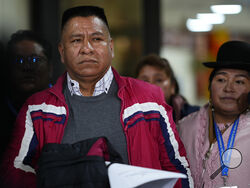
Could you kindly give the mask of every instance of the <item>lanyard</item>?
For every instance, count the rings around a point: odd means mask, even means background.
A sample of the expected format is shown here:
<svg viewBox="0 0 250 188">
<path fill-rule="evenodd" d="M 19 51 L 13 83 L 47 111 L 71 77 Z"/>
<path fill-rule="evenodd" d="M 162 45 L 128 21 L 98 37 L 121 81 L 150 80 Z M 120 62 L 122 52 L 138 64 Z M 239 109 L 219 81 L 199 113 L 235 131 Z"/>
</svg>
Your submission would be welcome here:
<svg viewBox="0 0 250 188">
<path fill-rule="evenodd" d="M 220 155 L 220 158 L 221 166 L 226 165 L 222 171 L 221 174 L 223 176 L 228 176 L 228 167 L 227 167 L 230 162 L 231 156 L 231 152 L 227 152 L 226 155 L 223 155 L 223 154 L 225 150 L 223 139 L 221 132 L 218 127 L 215 121 L 214 120 L 214 124 L 215 132 L 218 144 L 219 151 Z M 239 117 L 234 123 L 232 128 L 230 134 L 227 145 L 227 149 L 232 148 L 233 148 L 234 143 L 236 135 L 238 125 L 239 121 Z M 223 160 L 222 158 L 223 156 Z"/>
</svg>

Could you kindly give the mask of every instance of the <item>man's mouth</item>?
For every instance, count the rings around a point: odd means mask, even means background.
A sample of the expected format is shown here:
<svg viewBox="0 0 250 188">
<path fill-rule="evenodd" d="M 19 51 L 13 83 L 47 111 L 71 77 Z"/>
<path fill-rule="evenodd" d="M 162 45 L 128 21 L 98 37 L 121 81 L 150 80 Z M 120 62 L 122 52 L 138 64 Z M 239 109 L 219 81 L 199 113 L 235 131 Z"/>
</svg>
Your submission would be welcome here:
<svg viewBox="0 0 250 188">
<path fill-rule="evenodd" d="M 93 64 L 97 63 L 97 61 L 92 59 L 87 59 L 80 61 L 79 65 L 80 64 Z"/>
<path fill-rule="evenodd" d="M 35 82 L 36 78 L 35 76 L 26 76 L 20 79 L 22 83 L 23 82 Z"/>
</svg>

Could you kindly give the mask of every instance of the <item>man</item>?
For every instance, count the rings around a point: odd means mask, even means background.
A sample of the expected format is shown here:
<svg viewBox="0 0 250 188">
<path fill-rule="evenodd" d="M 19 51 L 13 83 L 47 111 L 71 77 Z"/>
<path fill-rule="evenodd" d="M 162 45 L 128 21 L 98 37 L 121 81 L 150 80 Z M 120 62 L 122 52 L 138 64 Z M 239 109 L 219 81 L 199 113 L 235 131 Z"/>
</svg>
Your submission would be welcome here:
<svg viewBox="0 0 250 188">
<path fill-rule="evenodd" d="M 27 99 L 29 97 L 36 92 L 43 90 L 49 87 L 51 74 L 52 70 L 52 64 L 50 63 L 51 55 L 51 48 L 50 43 L 40 37 L 33 32 L 29 30 L 19 30 L 11 35 L 11 38 L 7 44 L 6 59 L 3 63 L 5 66 L 4 73 L 0 76 L 3 76 L 2 80 L 4 80 L 3 84 L 4 84 L 3 96 L 1 102 L 2 109 L 4 109 L 2 113 L 2 129 L 0 139 L 1 139 L 0 146 L 1 152 L 0 157 L 4 151 L 6 146 L 10 139 L 13 126 L 19 111 L 22 106 Z"/>
<path fill-rule="evenodd" d="M 110 66 L 114 55 L 114 47 L 106 17 L 102 8 L 90 6 L 83 6 L 69 9 L 65 11 L 62 18 L 61 39 L 59 46 L 59 51 L 67 72 L 59 78 L 56 84 L 51 88 L 33 95 L 22 109 L 18 117 L 15 136 L 7 156 L 10 162 L 6 161 L 7 165 L 4 178 L 7 183 L 22 182 L 27 186 L 35 185 L 35 170 L 37 166 L 37 160 L 44 144 L 49 143 L 74 143 L 78 141 L 97 136 L 106 136 L 113 146 L 121 155 L 125 163 L 139 166 L 185 173 L 189 178 L 177 181 L 177 187 L 187 187 L 192 186 L 192 180 L 186 157 L 185 150 L 176 130 L 172 117 L 171 107 L 166 104 L 160 88 L 135 79 L 122 77 Z"/>
</svg>

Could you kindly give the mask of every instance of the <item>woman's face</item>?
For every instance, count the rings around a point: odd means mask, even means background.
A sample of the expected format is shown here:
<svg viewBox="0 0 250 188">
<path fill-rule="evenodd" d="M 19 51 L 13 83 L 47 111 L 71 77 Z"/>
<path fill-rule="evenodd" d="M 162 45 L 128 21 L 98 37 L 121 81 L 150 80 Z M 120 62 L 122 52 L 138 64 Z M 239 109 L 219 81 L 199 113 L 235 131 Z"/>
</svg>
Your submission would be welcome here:
<svg viewBox="0 0 250 188">
<path fill-rule="evenodd" d="M 145 65 L 140 71 L 137 78 L 141 80 L 145 81 L 158 86 L 163 90 L 165 97 L 166 101 L 169 102 L 170 96 L 174 94 L 175 90 L 175 88 L 174 84 L 172 84 L 170 79 L 168 75 L 166 75 L 165 71 L 157 67 L 148 65 Z"/>
<path fill-rule="evenodd" d="M 248 72 L 244 70 L 230 69 L 221 69 L 216 72 L 214 77 L 211 83 L 211 98 L 213 106 L 214 106 L 215 112 L 225 115 L 237 115 L 243 111 L 248 105 L 247 99 L 247 95 L 250 91 L 250 79 L 249 74 Z"/>
</svg>

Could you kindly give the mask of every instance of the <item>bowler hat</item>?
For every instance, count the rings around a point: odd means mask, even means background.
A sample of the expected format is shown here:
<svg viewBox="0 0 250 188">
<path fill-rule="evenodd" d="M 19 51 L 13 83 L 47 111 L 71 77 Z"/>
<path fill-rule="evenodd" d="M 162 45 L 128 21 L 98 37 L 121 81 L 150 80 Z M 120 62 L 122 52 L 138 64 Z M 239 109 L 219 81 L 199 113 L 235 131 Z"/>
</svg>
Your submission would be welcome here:
<svg viewBox="0 0 250 188">
<path fill-rule="evenodd" d="M 203 65 L 209 68 L 216 68 L 214 69 L 221 68 L 226 68 L 239 69 L 250 70 L 250 44 L 246 42 L 240 41 L 228 41 L 221 45 L 218 51 L 217 55 L 216 62 L 204 62 Z"/>
</svg>

